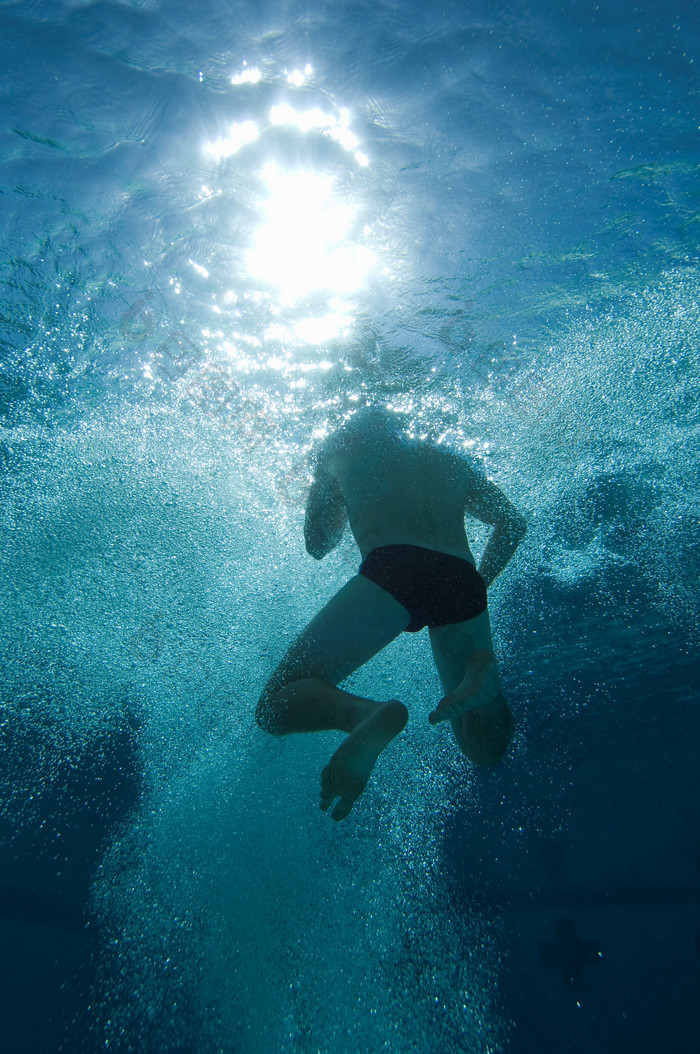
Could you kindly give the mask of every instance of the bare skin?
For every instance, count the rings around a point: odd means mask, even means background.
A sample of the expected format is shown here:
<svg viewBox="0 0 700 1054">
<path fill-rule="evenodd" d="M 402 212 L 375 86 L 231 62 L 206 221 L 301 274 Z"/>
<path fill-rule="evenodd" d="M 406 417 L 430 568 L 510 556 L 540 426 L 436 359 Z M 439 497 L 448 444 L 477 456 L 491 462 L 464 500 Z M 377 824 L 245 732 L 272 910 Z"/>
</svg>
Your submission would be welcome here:
<svg viewBox="0 0 700 1054">
<path fill-rule="evenodd" d="M 307 551 L 320 560 L 337 545 L 348 522 L 363 558 L 378 547 L 403 543 L 444 552 L 475 563 L 463 525 L 466 512 L 494 527 L 477 569 L 488 587 L 505 566 L 525 532 L 525 522 L 499 489 L 466 460 L 451 451 L 402 437 L 386 411 L 365 411 L 325 442 L 319 454 L 306 512 L 305 535 Z M 262 728 L 276 735 L 336 729 L 347 734 L 323 771 L 321 779 L 321 807 L 325 812 L 338 799 L 330 814 L 334 820 L 344 820 L 365 788 L 378 757 L 405 726 L 409 711 L 397 700 L 382 703 L 347 693 L 337 685 L 389 644 L 408 626 L 412 615 L 400 602 L 369 579 L 359 574 L 344 585 L 295 640 L 264 689 L 255 714 Z M 493 765 L 504 755 L 512 734 L 512 714 L 501 692 L 487 611 L 469 620 L 429 629 L 434 660 L 445 694 L 429 717 L 431 725 L 449 721 L 460 749 L 475 765 Z"/>
<path fill-rule="evenodd" d="M 327 766 L 322 770 L 321 779 L 320 806 L 323 811 L 327 811 L 335 799 L 340 798 L 330 814 L 337 822 L 348 815 L 357 799 L 364 790 L 376 761 L 389 742 L 405 728 L 409 712 L 401 702 L 393 700 L 385 704 L 380 704 L 369 711 L 366 717 L 357 724 L 333 755 Z"/>
</svg>

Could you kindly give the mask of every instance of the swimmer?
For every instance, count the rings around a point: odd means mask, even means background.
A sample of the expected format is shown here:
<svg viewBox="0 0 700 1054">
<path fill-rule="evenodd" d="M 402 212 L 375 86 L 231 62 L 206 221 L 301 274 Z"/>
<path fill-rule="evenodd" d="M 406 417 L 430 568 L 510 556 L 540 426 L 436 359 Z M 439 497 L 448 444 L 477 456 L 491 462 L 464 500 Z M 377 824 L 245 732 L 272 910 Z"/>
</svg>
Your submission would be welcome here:
<svg viewBox="0 0 700 1054">
<path fill-rule="evenodd" d="M 512 736 L 512 713 L 501 691 L 488 616 L 486 590 L 507 564 L 527 530 L 524 519 L 502 492 L 466 458 L 444 447 L 409 438 L 401 431 L 397 415 L 381 408 L 362 409 L 320 446 L 307 504 L 304 531 L 307 552 L 319 561 L 337 546 L 348 523 L 363 559 L 358 573 L 345 584 L 295 640 L 263 690 L 256 709 L 257 724 L 274 735 L 337 729 L 347 734 L 321 774 L 320 807 L 338 821 L 347 817 L 366 785 L 378 756 L 405 727 L 409 713 L 402 701 L 379 702 L 350 693 L 337 686 L 405 631 L 416 632 L 427 627 L 436 668 L 445 694 L 428 718 L 434 726 L 448 720 L 461 751 L 474 765 L 489 766 L 502 759 Z M 493 528 L 477 570 L 463 525 L 466 512 Z"/>
</svg>

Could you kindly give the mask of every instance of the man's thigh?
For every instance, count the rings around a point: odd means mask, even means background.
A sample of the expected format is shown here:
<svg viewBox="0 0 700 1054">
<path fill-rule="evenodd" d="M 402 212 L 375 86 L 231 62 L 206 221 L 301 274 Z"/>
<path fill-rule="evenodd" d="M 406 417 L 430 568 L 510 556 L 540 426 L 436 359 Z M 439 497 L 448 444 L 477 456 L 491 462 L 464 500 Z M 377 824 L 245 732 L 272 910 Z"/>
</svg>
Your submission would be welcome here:
<svg viewBox="0 0 700 1054">
<path fill-rule="evenodd" d="M 274 690 L 296 680 L 316 677 L 336 685 L 369 660 L 397 637 L 410 622 L 410 613 L 386 591 L 364 576 L 358 575 L 348 581 L 297 637 L 268 683 L 267 690 Z"/>
<path fill-rule="evenodd" d="M 493 646 L 488 611 L 484 611 L 474 618 L 464 622 L 456 623 L 430 630 L 430 640 L 435 663 L 445 694 L 453 691 L 459 686 L 465 674 L 469 657 L 479 650 L 493 651 Z"/>
<path fill-rule="evenodd" d="M 479 765 L 490 765 L 499 760 L 505 752 L 513 735 L 513 719 L 511 710 L 501 692 L 496 678 L 494 696 L 486 705 L 462 714 L 451 721 L 452 729 L 460 749 L 471 761 Z M 452 692 L 460 685 L 473 655 L 477 664 L 484 660 L 475 656 L 479 652 L 493 652 L 493 647 L 487 610 L 486 611 L 472 620 L 431 630 L 430 635 L 434 658 L 445 694 Z"/>
</svg>

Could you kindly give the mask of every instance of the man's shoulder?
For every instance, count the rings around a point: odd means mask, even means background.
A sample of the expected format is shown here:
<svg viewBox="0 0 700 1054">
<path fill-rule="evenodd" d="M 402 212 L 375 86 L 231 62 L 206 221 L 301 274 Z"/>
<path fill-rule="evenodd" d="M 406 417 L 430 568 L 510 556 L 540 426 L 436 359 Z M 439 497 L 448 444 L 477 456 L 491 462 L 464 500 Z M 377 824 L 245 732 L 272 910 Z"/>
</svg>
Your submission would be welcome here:
<svg viewBox="0 0 700 1054">
<path fill-rule="evenodd" d="M 426 442 L 424 445 L 427 455 L 449 467 L 457 474 L 466 478 L 475 475 L 483 475 L 483 467 L 477 458 L 457 445 L 450 442 Z"/>
</svg>

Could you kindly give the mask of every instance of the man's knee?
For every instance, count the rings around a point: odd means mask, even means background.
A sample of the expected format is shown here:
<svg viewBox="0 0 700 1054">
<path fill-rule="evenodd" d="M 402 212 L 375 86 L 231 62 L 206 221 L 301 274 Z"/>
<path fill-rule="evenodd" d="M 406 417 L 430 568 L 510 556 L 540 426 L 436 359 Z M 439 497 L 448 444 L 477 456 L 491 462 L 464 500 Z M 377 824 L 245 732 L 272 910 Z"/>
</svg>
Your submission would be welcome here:
<svg viewBox="0 0 700 1054">
<path fill-rule="evenodd" d="M 275 735 L 280 735 L 279 708 L 274 705 L 274 697 L 277 692 L 269 689 L 267 685 L 258 699 L 255 709 L 255 719 L 258 726 L 265 732 Z"/>
<path fill-rule="evenodd" d="M 283 715 L 288 708 L 303 695 L 304 701 L 309 702 L 322 697 L 327 683 L 316 677 L 287 681 L 274 676 L 265 687 L 258 700 L 255 710 L 255 720 L 259 727 L 264 731 L 274 735 L 283 735 L 286 731 Z"/>
<path fill-rule="evenodd" d="M 484 707 L 464 713 L 452 723 L 458 743 L 466 757 L 474 764 L 481 767 L 491 766 L 499 762 L 505 754 L 513 738 L 514 724 L 512 710 L 500 692 L 496 700 Z"/>
<path fill-rule="evenodd" d="M 288 702 L 286 690 L 293 682 L 286 674 L 281 666 L 270 677 L 262 691 L 255 707 L 255 719 L 258 726 L 264 731 L 274 735 L 281 735 L 280 716 L 286 702 Z"/>
</svg>

